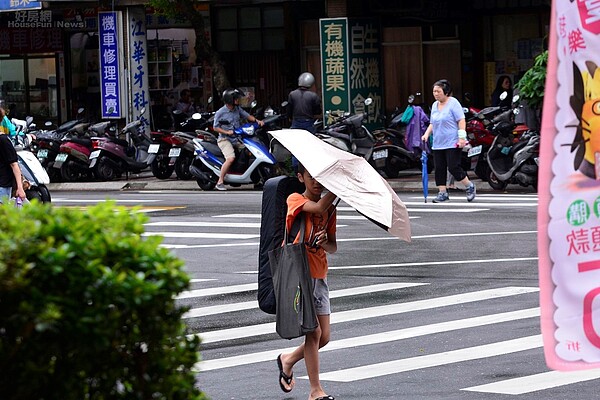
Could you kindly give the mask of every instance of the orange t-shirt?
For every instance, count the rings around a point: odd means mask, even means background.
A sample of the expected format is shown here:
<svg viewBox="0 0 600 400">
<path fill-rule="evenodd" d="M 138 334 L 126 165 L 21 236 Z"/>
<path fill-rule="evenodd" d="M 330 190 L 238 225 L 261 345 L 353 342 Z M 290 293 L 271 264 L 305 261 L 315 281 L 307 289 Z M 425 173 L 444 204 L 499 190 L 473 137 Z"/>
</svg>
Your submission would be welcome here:
<svg viewBox="0 0 600 400">
<path fill-rule="evenodd" d="M 316 249 L 307 246 L 307 256 L 312 278 L 322 279 L 326 278 L 327 274 L 328 265 L 326 253 L 321 246 Z M 305 213 L 305 243 L 310 244 L 314 238 L 314 234 L 323 228 L 328 218 L 328 211 L 321 214 L 317 214 Z M 300 193 L 293 193 L 288 197 L 287 202 L 286 229 L 290 230 L 293 224 L 295 218 L 303 209 L 304 204 L 309 200 Z M 336 212 L 334 208 L 327 224 L 326 230 L 327 234 L 335 234 L 336 230 Z M 294 240 L 294 244 L 300 242 L 299 232 Z"/>
</svg>

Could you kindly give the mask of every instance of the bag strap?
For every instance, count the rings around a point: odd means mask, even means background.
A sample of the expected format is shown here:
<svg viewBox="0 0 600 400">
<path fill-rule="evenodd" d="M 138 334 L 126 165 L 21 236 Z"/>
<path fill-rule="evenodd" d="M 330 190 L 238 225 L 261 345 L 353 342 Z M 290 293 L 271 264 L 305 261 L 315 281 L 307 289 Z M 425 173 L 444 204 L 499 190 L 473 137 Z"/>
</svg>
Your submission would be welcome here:
<svg viewBox="0 0 600 400">
<path fill-rule="evenodd" d="M 292 242 L 297 235 L 300 230 L 300 243 L 304 243 L 305 229 L 306 223 L 305 221 L 304 212 L 300 212 L 295 218 L 290 231 L 289 235 L 292 239 Z M 286 224 L 284 236 L 284 243 L 288 245 L 288 236 L 287 224 Z"/>
</svg>

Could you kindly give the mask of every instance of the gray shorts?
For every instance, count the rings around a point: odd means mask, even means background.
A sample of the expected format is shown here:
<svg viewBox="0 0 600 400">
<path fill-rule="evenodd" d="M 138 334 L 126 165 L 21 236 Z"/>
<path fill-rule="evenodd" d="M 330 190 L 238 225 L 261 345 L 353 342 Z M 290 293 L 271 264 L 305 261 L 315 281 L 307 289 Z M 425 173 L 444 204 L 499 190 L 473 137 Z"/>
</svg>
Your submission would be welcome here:
<svg viewBox="0 0 600 400">
<path fill-rule="evenodd" d="M 312 278 L 314 288 L 313 292 L 313 296 L 317 315 L 330 315 L 331 313 L 328 284 L 326 279 L 316 279 Z"/>
</svg>

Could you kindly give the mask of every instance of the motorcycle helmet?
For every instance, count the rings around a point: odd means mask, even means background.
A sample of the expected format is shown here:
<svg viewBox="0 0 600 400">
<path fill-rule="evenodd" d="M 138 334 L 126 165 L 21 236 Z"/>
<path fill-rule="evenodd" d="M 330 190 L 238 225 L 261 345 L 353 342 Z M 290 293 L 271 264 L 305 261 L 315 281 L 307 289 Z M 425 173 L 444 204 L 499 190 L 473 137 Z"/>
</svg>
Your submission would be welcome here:
<svg viewBox="0 0 600 400">
<path fill-rule="evenodd" d="M 244 96 L 244 94 L 241 90 L 236 88 L 236 89 L 229 88 L 224 91 L 222 97 L 224 103 L 230 105 L 235 105 L 235 99 L 238 99 Z"/>
<path fill-rule="evenodd" d="M 312 74 L 308 72 L 304 72 L 299 76 L 298 81 L 298 86 L 301 87 L 310 88 L 315 83 L 315 79 L 313 75 Z"/>
</svg>

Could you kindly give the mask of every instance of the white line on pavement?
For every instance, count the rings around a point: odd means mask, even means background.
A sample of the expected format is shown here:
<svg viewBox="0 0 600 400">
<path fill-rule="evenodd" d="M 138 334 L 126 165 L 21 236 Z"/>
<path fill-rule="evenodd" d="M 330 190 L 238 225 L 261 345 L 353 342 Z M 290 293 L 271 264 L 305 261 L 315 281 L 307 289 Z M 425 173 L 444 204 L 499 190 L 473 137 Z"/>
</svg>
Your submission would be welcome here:
<svg viewBox="0 0 600 400">
<path fill-rule="evenodd" d="M 368 268 L 385 268 L 398 267 L 417 266 L 440 265 L 474 264 L 507 262 L 524 261 L 537 261 L 538 257 L 525 257 L 523 258 L 510 258 L 488 259 L 459 260 L 453 261 L 448 260 L 442 261 L 420 262 L 388 264 L 357 265 L 355 266 L 331 266 L 327 269 L 332 270 L 359 269 Z"/>
<path fill-rule="evenodd" d="M 237 239 L 241 240 L 248 239 L 255 239 L 261 236 L 258 234 L 235 234 L 210 232 L 206 233 L 196 232 L 146 232 L 141 235 L 144 236 L 162 236 L 166 238 L 195 238 L 218 239 Z"/>
<path fill-rule="evenodd" d="M 205 316 L 258 308 L 258 304 L 257 300 L 234 303 L 196 308 L 191 309 L 182 316 L 183 319 L 195 318 Z M 338 298 L 376 292 L 399 289 L 424 285 L 429 283 L 387 283 L 385 284 L 381 284 L 358 287 L 348 289 L 334 290 L 330 292 L 330 298 Z"/>
<path fill-rule="evenodd" d="M 596 369 L 590 369 L 592 370 L 561 372 L 563 371 L 552 371 L 516 378 L 504 380 L 492 383 L 461 389 L 466 391 L 492 393 L 512 395 L 519 395 L 541 390 L 557 387 L 574 383 L 592 380 L 600 378 L 600 370 Z"/>
<path fill-rule="evenodd" d="M 432 334 L 452 331 L 469 328 L 535 317 L 539 316 L 539 308 L 528 309 L 450 321 L 396 330 L 332 341 L 318 351 L 323 352 L 369 345 L 385 343 Z M 197 369 L 204 371 L 226 368 L 266 361 L 274 360 L 278 354 L 292 350 L 293 348 L 272 350 L 250 354 L 246 354 L 210 360 L 202 361 L 196 364 Z M 329 374 L 321 374 L 321 379 Z"/>
<path fill-rule="evenodd" d="M 365 365 L 354 368 L 343 369 L 331 372 L 321 373 L 320 380 L 343 382 L 350 382 L 405 372 L 437 366 L 513 353 L 538 348 L 543 346 L 541 335 L 534 335 L 525 337 L 478 346 L 465 348 L 446 352 L 414 357 L 373 364 Z M 308 377 L 300 377 L 305 380 Z"/>
<path fill-rule="evenodd" d="M 355 321 L 370 318 L 399 314 L 436 308 L 518 295 L 532 293 L 540 290 L 536 287 L 505 287 L 498 288 L 421 300 L 403 303 L 399 303 L 339 312 L 335 312 L 331 314 L 331 324 Z M 198 333 L 204 343 L 210 343 L 256 336 L 275 333 L 275 322 L 267 323 L 213 331 Z"/>
<path fill-rule="evenodd" d="M 217 295 L 236 293 L 257 290 L 258 286 L 257 282 L 253 283 L 228 286 L 211 288 L 197 289 L 183 292 L 176 297 L 176 299 L 182 299 L 199 297 Z"/>
</svg>

